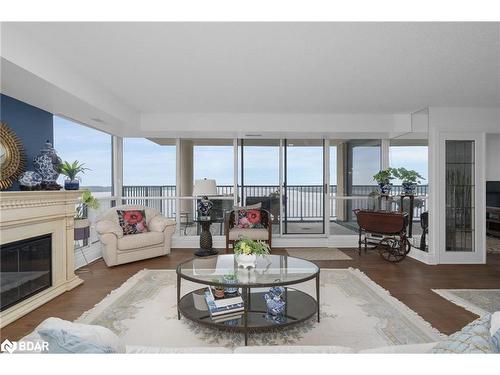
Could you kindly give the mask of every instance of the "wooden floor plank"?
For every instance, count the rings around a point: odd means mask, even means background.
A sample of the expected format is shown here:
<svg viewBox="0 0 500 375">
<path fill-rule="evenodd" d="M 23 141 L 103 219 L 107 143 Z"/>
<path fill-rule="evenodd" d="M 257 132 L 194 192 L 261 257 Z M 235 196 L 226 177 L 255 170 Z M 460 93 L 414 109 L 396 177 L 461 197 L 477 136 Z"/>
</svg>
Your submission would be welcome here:
<svg viewBox="0 0 500 375">
<path fill-rule="evenodd" d="M 358 268 L 374 281 L 419 314 L 436 328 L 447 335 L 454 332 L 476 318 L 475 315 L 433 293 L 430 289 L 500 288 L 500 254 L 488 255 L 486 265 L 444 265 L 430 266 L 409 258 L 398 264 L 391 264 L 384 261 L 375 253 L 359 256 L 355 249 L 341 249 L 353 258 L 352 260 L 332 261 L 315 261 L 321 268 Z M 193 249 L 174 249 L 169 256 L 161 257 L 109 268 L 100 259 L 87 267 L 90 272 L 82 272 L 78 274 L 85 281 L 82 285 L 58 297 L 2 329 L 0 333 L 0 341 L 6 339 L 17 340 L 30 332 L 43 320 L 52 316 L 72 321 L 91 308 L 138 271 L 145 269 L 174 269 L 178 263 L 192 257 Z M 273 253 L 284 253 L 284 249 L 273 249 Z"/>
</svg>

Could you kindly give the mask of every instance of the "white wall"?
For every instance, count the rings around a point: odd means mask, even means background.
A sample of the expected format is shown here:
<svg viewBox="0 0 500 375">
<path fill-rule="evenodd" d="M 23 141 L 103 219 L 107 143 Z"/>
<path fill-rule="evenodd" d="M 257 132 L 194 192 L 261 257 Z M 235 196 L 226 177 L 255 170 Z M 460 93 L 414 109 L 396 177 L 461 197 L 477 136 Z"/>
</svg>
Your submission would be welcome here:
<svg viewBox="0 0 500 375">
<path fill-rule="evenodd" d="M 487 134 L 486 141 L 486 181 L 500 181 L 500 134 Z"/>
</svg>

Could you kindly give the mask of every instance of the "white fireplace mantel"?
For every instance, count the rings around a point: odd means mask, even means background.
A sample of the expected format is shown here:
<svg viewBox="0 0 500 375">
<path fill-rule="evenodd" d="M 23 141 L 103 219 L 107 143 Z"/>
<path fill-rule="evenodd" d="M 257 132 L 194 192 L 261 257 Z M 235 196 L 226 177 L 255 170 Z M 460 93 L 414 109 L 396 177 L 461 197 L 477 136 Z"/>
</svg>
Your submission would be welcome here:
<svg viewBox="0 0 500 375">
<path fill-rule="evenodd" d="M 82 191 L 20 191 L 18 192 L 0 192 L 0 245 L 46 234 L 52 234 L 52 286 L 22 301 L 0 313 L 0 328 L 5 326 L 59 295 L 80 285 L 83 281 L 75 275 L 74 264 L 74 223 L 75 205 Z"/>
</svg>

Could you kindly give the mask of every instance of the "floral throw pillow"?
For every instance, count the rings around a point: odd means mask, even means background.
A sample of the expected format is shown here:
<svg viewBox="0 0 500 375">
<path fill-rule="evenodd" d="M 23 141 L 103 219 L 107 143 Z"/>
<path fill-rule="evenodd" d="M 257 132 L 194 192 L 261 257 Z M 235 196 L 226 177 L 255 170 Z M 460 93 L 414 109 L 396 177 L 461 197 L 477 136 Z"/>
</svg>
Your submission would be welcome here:
<svg viewBox="0 0 500 375">
<path fill-rule="evenodd" d="M 248 210 L 242 209 L 237 211 L 237 223 L 236 227 L 242 229 L 249 229 L 262 228 L 264 227 L 261 221 L 262 220 L 261 215 L 261 211 L 257 209 L 250 209 Z"/>
<path fill-rule="evenodd" d="M 146 216 L 144 210 L 117 210 L 117 214 L 119 219 L 119 223 L 123 231 L 123 235 L 129 235 L 143 233 L 148 232 L 149 230 L 145 220 Z"/>
</svg>

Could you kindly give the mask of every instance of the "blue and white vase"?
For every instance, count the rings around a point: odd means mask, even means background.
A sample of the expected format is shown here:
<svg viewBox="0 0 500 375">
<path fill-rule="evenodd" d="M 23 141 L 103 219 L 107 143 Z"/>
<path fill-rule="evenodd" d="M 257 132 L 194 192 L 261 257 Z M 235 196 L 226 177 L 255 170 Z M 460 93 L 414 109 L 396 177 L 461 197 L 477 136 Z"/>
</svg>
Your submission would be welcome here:
<svg viewBox="0 0 500 375">
<path fill-rule="evenodd" d="M 403 193 L 407 195 L 412 195 L 415 193 L 416 185 L 417 187 L 416 183 L 410 182 L 402 182 L 402 185 Z"/>
<path fill-rule="evenodd" d="M 266 302 L 267 314 L 273 316 L 283 316 L 285 311 L 286 303 L 284 296 L 285 291 L 284 287 L 278 286 L 270 288 L 269 292 L 264 295 L 264 298 Z"/>
<path fill-rule="evenodd" d="M 380 192 L 383 194 L 389 194 L 392 188 L 392 184 L 390 183 L 379 183 Z"/>
<path fill-rule="evenodd" d="M 41 150 L 39 154 L 34 158 L 33 162 L 35 167 L 35 171 L 41 176 L 42 180 L 42 188 L 53 190 L 59 189 L 61 188 L 56 181 L 59 176 L 59 169 L 62 163 L 62 161 L 58 156 L 51 143 L 47 141 L 44 146 Z"/>
<path fill-rule="evenodd" d="M 19 181 L 21 191 L 22 190 L 39 190 L 42 182 L 42 178 L 39 173 L 38 173 L 34 171 L 24 171 L 20 176 L 18 181 Z"/>
<path fill-rule="evenodd" d="M 72 180 L 68 179 L 67 178 L 64 182 L 64 189 L 67 190 L 78 190 L 79 188 L 79 180 L 77 179 Z"/>
<path fill-rule="evenodd" d="M 237 283 L 237 279 L 236 276 L 232 275 L 225 275 L 223 278 L 223 282 L 226 284 L 235 284 Z M 238 292 L 238 288 L 236 287 L 225 287 L 225 293 L 230 294 L 234 294 Z"/>
</svg>

